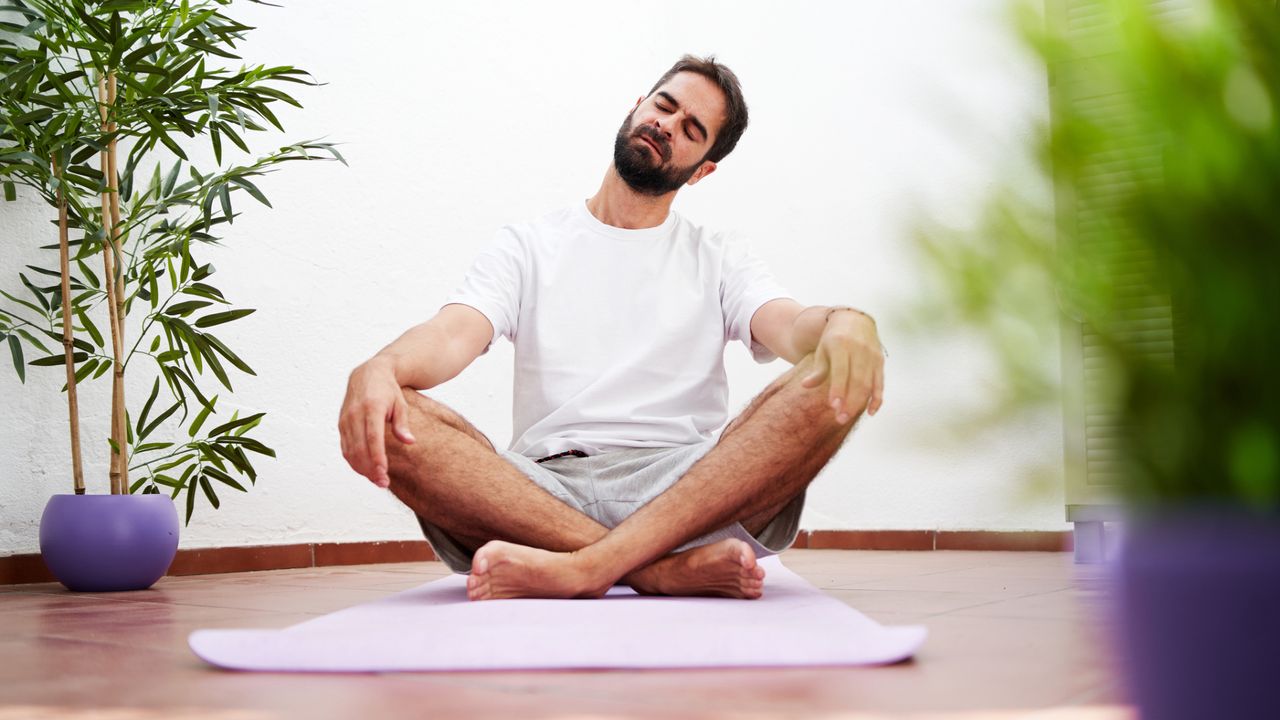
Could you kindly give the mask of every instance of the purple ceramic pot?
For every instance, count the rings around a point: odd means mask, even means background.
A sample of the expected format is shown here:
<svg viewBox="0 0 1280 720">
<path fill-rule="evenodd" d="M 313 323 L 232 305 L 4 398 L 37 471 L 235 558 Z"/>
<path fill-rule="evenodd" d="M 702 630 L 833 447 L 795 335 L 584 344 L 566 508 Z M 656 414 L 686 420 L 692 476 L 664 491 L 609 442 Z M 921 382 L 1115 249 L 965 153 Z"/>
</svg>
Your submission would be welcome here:
<svg viewBox="0 0 1280 720">
<path fill-rule="evenodd" d="M 121 495 L 64 495 L 54 495 L 46 505 L 40 525 L 40 543 L 42 558 L 55 577 L 71 591 L 116 591 L 146 589 L 164 575 L 175 557 L 179 538 L 178 514 L 172 500 L 165 494 Z"/>
<path fill-rule="evenodd" d="M 1275 653 L 1280 643 L 1280 518 L 1260 516 L 1241 511 L 1205 508 L 1137 519 L 1128 524 L 1125 541 L 1115 564 L 1119 639 L 1131 697 L 1138 706 L 1142 717 L 1162 720 L 1277 717 Z"/>
</svg>

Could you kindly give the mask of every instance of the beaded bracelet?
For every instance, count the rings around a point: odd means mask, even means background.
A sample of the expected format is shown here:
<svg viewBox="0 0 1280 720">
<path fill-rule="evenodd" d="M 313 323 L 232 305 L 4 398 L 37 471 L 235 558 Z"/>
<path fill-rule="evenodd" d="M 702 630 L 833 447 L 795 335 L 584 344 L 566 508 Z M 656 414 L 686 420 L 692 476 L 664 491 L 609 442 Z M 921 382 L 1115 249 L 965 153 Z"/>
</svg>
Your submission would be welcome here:
<svg viewBox="0 0 1280 720">
<path fill-rule="evenodd" d="M 835 312 L 842 310 L 847 310 L 855 312 L 862 315 L 868 319 L 876 326 L 876 320 L 868 313 L 859 309 L 848 306 L 835 306 L 828 309 L 824 318 L 824 323 L 829 322 L 830 316 Z M 889 353 L 881 342 L 881 349 L 884 357 L 888 359 Z"/>
</svg>

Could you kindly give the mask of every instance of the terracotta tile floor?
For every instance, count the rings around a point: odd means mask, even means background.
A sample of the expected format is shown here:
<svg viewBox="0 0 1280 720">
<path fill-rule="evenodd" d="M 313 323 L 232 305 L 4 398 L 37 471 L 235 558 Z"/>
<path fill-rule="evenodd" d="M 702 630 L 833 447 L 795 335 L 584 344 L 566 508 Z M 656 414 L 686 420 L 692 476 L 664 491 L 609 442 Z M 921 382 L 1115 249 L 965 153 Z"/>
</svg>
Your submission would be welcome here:
<svg viewBox="0 0 1280 720">
<path fill-rule="evenodd" d="M 782 561 L 815 585 L 884 624 L 924 623 L 931 633 L 915 660 L 888 667 L 838 669 L 465 673 L 354 675 L 251 674 L 219 671 L 204 664 L 187 649 L 186 638 L 193 629 L 223 627 L 280 628 L 448 575 L 442 563 L 373 565 L 166 578 L 150 590 L 132 593 L 74 594 L 55 584 L 0 586 L 0 720 L 36 718 L 186 718 L 219 719 L 442 717 L 493 718 L 736 718 L 807 717 L 848 720 L 889 717 L 924 719 L 1035 718 L 1130 719 L 1106 639 L 1106 582 L 1101 567 L 1075 565 L 1067 553 L 925 552 L 790 550 Z"/>
</svg>

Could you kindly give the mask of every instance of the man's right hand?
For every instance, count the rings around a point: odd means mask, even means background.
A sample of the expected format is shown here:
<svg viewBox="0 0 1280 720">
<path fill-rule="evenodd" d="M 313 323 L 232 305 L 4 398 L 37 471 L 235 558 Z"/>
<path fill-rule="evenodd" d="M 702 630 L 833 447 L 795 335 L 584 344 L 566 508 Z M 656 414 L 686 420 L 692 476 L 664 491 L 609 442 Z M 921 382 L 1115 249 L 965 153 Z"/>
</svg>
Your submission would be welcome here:
<svg viewBox="0 0 1280 720">
<path fill-rule="evenodd" d="M 390 360 L 383 357 L 375 357 L 354 370 L 350 375 L 346 394 L 340 414 L 339 427 L 343 456 L 355 471 L 371 480 L 377 486 L 384 488 L 390 485 L 385 445 L 385 426 L 390 421 L 393 433 L 402 443 L 411 444 L 415 442 L 408 425 L 408 406 Z"/>
</svg>

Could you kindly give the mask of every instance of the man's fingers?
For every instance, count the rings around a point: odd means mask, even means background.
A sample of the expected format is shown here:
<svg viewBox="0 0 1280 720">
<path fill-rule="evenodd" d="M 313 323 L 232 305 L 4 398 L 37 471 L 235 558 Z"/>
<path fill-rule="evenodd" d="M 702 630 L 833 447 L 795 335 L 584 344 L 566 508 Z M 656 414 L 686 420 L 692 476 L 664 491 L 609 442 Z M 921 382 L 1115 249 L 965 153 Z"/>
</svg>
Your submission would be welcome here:
<svg viewBox="0 0 1280 720">
<path fill-rule="evenodd" d="M 881 363 L 875 368 L 874 375 L 872 397 L 868 412 L 871 415 L 875 415 L 879 410 L 883 402 L 884 384 L 884 372 L 883 363 Z"/>
<path fill-rule="evenodd" d="M 847 354 L 843 352 L 837 352 L 832 355 L 831 362 L 831 386 L 829 396 L 837 416 L 837 420 L 841 423 L 847 422 L 848 417 L 847 413 L 849 405 L 846 398 L 849 385 L 848 380 L 849 367 Z"/>
<path fill-rule="evenodd" d="M 814 354 L 815 361 L 813 370 L 802 381 L 802 386 L 808 388 L 815 387 L 821 384 L 826 378 L 828 374 L 828 366 L 824 350 L 818 349 Z"/>
<path fill-rule="evenodd" d="M 395 405 L 392 420 L 395 435 L 402 442 L 406 444 L 411 444 L 416 441 L 410 431 L 407 419 L 408 415 L 408 404 L 404 399 L 402 395 Z"/>
<path fill-rule="evenodd" d="M 384 430 L 385 418 L 370 413 L 366 419 L 366 439 L 368 450 L 368 454 L 372 462 L 370 479 L 376 484 L 382 487 L 389 486 L 389 480 L 386 474 L 387 461 L 386 460 Z"/>
</svg>

